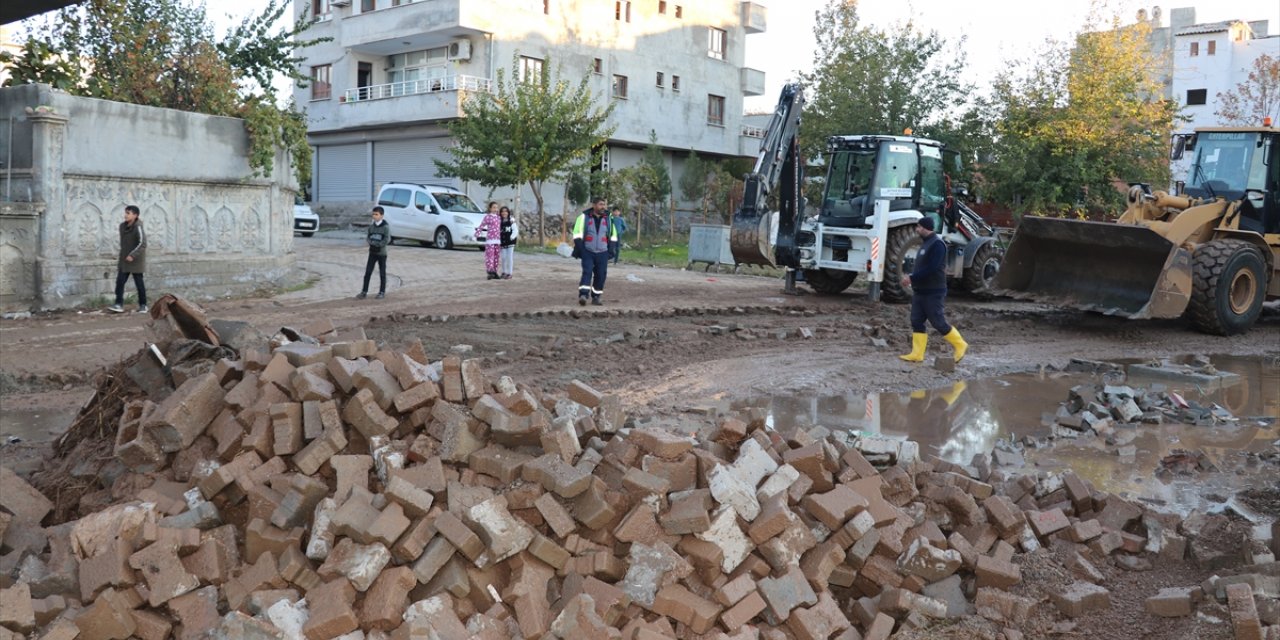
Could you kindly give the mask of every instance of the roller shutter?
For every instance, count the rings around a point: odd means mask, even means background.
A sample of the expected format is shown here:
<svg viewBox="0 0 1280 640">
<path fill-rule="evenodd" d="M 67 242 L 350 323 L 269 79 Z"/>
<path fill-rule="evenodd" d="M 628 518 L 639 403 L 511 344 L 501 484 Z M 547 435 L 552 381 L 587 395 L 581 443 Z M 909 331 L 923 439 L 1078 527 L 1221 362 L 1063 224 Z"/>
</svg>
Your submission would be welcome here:
<svg viewBox="0 0 1280 640">
<path fill-rule="evenodd" d="M 367 158 L 367 145 L 363 143 L 342 145 L 322 146 L 317 148 L 317 200 L 322 201 L 337 201 L 370 200 L 372 196 L 372 187 L 369 180 Z"/>
<path fill-rule="evenodd" d="M 434 160 L 438 159 L 442 161 L 450 159 L 446 148 L 452 142 L 450 137 L 379 141 L 374 143 L 374 180 L 376 185 L 380 186 L 389 182 L 404 182 L 418 184 L 435 184 L 459 187 L 461 181 L 438 176 Z"/>
</svg>

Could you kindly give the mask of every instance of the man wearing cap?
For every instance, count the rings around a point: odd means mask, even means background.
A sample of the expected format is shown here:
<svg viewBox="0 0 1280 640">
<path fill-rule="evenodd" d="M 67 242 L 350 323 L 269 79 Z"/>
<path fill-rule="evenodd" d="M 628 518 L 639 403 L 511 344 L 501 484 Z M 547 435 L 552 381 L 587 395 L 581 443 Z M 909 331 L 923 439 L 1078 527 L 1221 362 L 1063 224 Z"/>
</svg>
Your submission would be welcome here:
<svg viewBox="0 0 1280 640">
<path fill-rule="evenodd" d="M 960 362 L 966 353 L 968 346 L 957 330 L 946 322 L 944 311 L 944 301 L 947 289 L 945 268 L 947 255 L 947 248 L 944 242 L 935 232 L 935 221 L 931 216 L 925 216 L 918 221 L 915 230 L 923 241 L 916 255 L 913 272 L 902 279 L 902 287 L 912 287 L 911 323 L 913 332 L 911 353 L 898 356 L 903 360 L 910 362 L 920 362 L 924 360 L 928 339 L 926 331 L 926 320 L 953 346 L 955 362 Z"/>
</svg>

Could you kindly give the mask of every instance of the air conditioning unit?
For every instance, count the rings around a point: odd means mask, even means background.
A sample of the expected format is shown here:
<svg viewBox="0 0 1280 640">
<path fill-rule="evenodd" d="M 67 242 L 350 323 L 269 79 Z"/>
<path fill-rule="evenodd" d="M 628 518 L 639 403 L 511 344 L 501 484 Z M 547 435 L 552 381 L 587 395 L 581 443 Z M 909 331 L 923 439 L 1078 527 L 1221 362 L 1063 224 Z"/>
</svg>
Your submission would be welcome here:
<svg viewBox="0 0 1280 640">
<path fill-rule="evenodd" d="M 448 56 L 448 60 L 453 61 L 465 61 L 470 59 L 471 55 L 471 43 L 469 39 L 462 38 L 451 41 L 449 45 Z"/>
<path fill-rule="evenodd" d="M 350 6 L 352 0 L 331 0 L 330 5 L 332 7 L 343 7 Z"/>
</svg>

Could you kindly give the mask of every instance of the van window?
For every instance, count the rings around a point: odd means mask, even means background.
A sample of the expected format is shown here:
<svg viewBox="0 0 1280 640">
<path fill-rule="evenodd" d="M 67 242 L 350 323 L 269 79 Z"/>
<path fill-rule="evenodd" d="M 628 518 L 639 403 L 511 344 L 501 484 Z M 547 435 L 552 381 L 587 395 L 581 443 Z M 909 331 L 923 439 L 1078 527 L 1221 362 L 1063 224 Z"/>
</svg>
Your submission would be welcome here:
<svg viewBox="0 0 1280 640">
<path fill-rule="evenodd" d="M 379 205 L 399 207 L 403 208 L 408 206 L 410 201 L 410 192 L 406 189 L 393 188 L 384 190 L 379 200 Z"/>
<path fill-rule="evenodd" d="M 425 192 L 414 192 L 414 201 L 416 209 L 423 211 L 428 211 L 430 208 L 430 200 L 428 196 Z"/>
<path fill-rule="evenodd" d="M 459 193 L 438 192 L 433 194 L 436 200 L 444 210 L 452 212 L 477 213 L 482 213 L 481 209 L 466 195 Z"/>
</svg>

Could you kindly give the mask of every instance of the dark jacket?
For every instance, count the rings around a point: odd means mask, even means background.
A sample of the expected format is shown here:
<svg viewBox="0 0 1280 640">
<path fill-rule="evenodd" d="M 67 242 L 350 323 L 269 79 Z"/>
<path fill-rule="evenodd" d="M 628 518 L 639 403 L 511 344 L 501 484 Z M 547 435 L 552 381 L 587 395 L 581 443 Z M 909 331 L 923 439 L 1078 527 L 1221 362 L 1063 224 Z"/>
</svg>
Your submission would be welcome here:
<svg viewBox="0 0 1280 640">
<path fill-rule="evenodd" d="M 923 294 L 945 292 L 947 288 L 945 269 L 947 253 L 946 243 L 935 233 L 924 240 L 916 256 L 914 269 L 910 276 L 914 293 Z"/>
<path fill-rule="evenodd" d="M 145 253 L 147 242 L 142 222 L 139 218 L 132 225 L 127 222 L 121 222 L 119 227 L 120 235 L 120 245 L 118 263 L 119 271 L 125 273 L 145 273 Z M 129 256 L 133 256 L 132 262 L 124 259 Z"/>
<path fill-rule="evenodd" d="M 500 221 L 501 247 L 507 247 L 517 245 L 518 232 L 515 221 L 514 216 L 510 216 Z"/>
<path fill-rule="evenodd" d="M 369 247 L 371 253 L 383 256 L 387 255 L 387 246 L 390 242 L 391 236 L 389 225 L 384 218 L 380 223 L 376 224 L 371 223 L 367 229 L 367 240 Z"/>
</svg>

